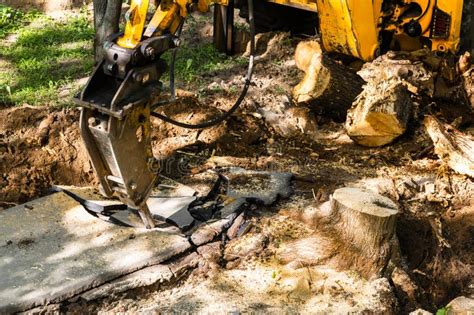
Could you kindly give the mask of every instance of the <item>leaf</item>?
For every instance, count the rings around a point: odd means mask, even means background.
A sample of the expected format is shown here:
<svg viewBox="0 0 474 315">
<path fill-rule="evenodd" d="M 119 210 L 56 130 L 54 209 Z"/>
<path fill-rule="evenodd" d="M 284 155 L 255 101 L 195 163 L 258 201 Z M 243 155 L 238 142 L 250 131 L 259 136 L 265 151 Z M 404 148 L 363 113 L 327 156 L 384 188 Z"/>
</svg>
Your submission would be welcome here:
<svg viewBox="0 0 474 315">
<path fill-rule="evenodd" d="M 193 63 L 193 60 L 191 59 L 187 59 L 186 64 L 186 70 L 189 70 L 191 67 Z"/>
</svg>

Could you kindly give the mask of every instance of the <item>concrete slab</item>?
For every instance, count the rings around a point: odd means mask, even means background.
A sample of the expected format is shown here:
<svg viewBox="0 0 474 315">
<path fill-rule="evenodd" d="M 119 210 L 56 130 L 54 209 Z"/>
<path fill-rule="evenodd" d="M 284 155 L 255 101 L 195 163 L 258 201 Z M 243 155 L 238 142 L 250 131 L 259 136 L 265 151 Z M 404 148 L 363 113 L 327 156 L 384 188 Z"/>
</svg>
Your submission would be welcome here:
<svg viewBox="0 0 474 315">
<path fill-rule="evenodd" d="M 41 305 L 59 302 L 111 280 L 145 267 L 158 264 L 188 250 L 192 246 L 185 238 L 176 233 L 159 229 L 151 230 L 121 227 L 103 221 L 86 212 L 76 201 L 61 192 L 53 194 L 19 206 L 1 211 L 0 218 L 0 313 L 11 313 L 29 309 Z"/>
<path fill-rule="evenodd" d="M 283 173 L 259 171 L 251 171 L 236 167 L 231 167 L 222 171 L 221 173 L 228 181 L 227 196 L 232 197 L 236 199 L 243 198 L 257 202 L 261 202 L 265 205 L 271 205 L 279 198 L 287 198 L 292 194 L 291 180 L 294 174 L 288 173 Z"/>
<path fill-rule="evenodd" d="M 127 291 L 135 288 L 149 286 L 158 283 L 168 283 L 174 276 L 168 265 L 159 264 L 159 265 L 150 266 L 112 281 L 101 286 L 81 294 L 81 298 L 87 301 L 91 301 Z"/>
</svg>

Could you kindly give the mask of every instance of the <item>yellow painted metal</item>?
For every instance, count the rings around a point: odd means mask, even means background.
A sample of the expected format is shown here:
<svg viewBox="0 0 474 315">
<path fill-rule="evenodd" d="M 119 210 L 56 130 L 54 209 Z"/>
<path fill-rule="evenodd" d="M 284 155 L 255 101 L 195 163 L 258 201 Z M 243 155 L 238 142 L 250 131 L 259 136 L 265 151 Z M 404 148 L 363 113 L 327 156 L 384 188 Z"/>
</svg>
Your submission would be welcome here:
<svg viewBox="0 0 474 315">
<path fill-rule="evenodd" d="M 175 21 L 181 22 L 180 7 L 177 3 L 174 2 L 168 5 L 163 3 L 159 6 L 145 31 L 144 36 L 149 37 L 156 35 L 161 35 L 164 31 L 168 30 L 173 34 L 177 29 L 170 29 L 174 22 Z"/>
<path fill-rule="evenodd" d="M 422 44 L 418 39 L 408 36 L 404 31 L 404 26 L 408 23 L 414 20 L 420 24 L 422 31 L 421 36 L 431 41 L 431 50 L 443 52 L 449 51 L 455 53 L 459 48 L 462 16 L 463 0 L 404 0 L 400 5 L 395 8 L 391 21 L 384 29 L 393 32 L 401 50 L 408 51 L 422 48 Z M 437 8 L 450 16 L 450 30 L 449 35 L 445 38 L 432 38 L 431 29 L 433 22 L 436 18 L 434 13 Z M 416 4 L 420 7 L 420 16 L 403 16 L 409 6 Z"/>
<path fill-rule="evenodd" d="M 126 19 L 127 21 L 125 29 L 124 35 L 118 39 L 117 44 L 122 47 L 127 48 L 133 48 L 137 46 L 141 41 L 144 28 L 147 16 L 147 13 L 149 5 L 149 0 L 132 0 L 130 8 L 126 14 Z"/>
<path fill-rule="evenodd" d="M 450 32 L 448 37 L 444 39 L 431 39 L 433 51 L 440 51 L 442 52 L 449 51 L 453 53 L 457 52 L 459 48 L 460 42 L 461 27 L 462 23 L 463 0 L 437 0 L 436 3 L 437 8 L 451 16 Z M 425 33 L 422 35 L 428 37 L 430 34 L 429 26 Z M 432 15 L 429 19 L 430 20 L 434 19 Z"/>
<path fill-rule="evenodd" d="M 328 51 L 338 52 L 354 56 L 367 61 L 374 59 L 377 55 L 379 50 L 379 30 L 378 26 L 382 13 L 382 0 L 363 1 L 357 0 L 317 0 L 317 5 L 320 22 L 320 32 L 324 49 Z"/>
<path fill-rule="evenodd" d="M 268 0 L 268 2 L 270 2 L 282 5 L 289 6 L 309 11 L 317 12 L 317 0 Z"/>
</svg>

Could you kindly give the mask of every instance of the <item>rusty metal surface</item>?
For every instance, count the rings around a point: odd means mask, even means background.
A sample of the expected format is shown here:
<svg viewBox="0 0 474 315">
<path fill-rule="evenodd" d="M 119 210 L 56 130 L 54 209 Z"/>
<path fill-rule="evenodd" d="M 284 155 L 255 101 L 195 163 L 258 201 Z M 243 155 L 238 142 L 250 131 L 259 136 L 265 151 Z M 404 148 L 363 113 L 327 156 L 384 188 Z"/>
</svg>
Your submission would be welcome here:
<svg viewBox="0 0 474 315">
<path fill-rule="evenodd" d="M 63 193 L 56 193 L 0 212 L 0 313 L 9 313 L 29 309 L 39 305 L 61 301 L 125 274 L 162 262 L 189 249 L 191 245 L 185 238 L 172 231 L 139 229 L 119 227 L 96 218 L 88 213 L 75 201 Z"/>
</svg>

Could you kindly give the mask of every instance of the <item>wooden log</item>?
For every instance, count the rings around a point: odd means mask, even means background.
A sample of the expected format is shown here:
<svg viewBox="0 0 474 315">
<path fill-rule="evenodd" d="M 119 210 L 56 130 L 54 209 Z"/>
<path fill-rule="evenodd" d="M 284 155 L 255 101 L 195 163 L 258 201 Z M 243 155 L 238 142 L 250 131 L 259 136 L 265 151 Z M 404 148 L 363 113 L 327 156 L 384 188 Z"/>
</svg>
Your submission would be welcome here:
<svg viewBox="0 0 474 315">
<path fill-rule="evenodd" d="M 424 121 L 424 125 L 434 144 L 435 153 L 451 168 L 457 172 L 474 178 L 474 137 L 468 135 L 461 132 L 449 125 L 441 122 L 433 116 L 427 116 Z"/>
<path fill-rule="evenodd" d="M 433 71 L 438 69 L 442 60 L 436 57 L 432 53 L 425 50 L 420 50 L 415 52 L 395 52 L 391 51 L 386 54 L 379 57 L 370 63 L 366 63 L 358 73 L 364 80 L 370 83 L 377 84 L 384 81 L 391 80 L 400 80 L 405 84 L 410 92 L 417 94 L 424 93 L 430 96 L 434 95 L 434 76 L 433 72 L 427 69 L 427 64 Z"/>
<path fill-rule="evenodd" d="M 355 101 L 347 116 L 346 125 L 346 130 L 349 136 L 356 142 L 361 145 L 372 147 L 385 145 L 392 142 L 406 131 L 409 119 L 411 115 L 413 104 L 409 93 L 405 85 L 401 82 L 397 80 L 383 81 L 378 84 L 367 84 L 364 88 L 364 90 Z"/>
<path fill-rule="evenodd" d="M 320 44 L 316 41 L 306 41 L 298 44 L 295 53 L 295 60 L 297 67 L 305 72 L 304 78 L 293 90 L 292 94 L 294 102 L 298 104 L 308 104 L 314 109 L 335 119 L 340 121 L 344 121 L 347 111 L 350 107 L 353 101 L 361 91 L 364 83 L 363 79 L 349 68 L 333 60 L 323 53 Z"/>
<path fill-rule="evenodd" d="M 386 270 L 391 259 L 398 248 L 395 248 L 396 240 L 395 232 L 398 207 L 392 200 L 370 191 L 358 188 L 342 188 L 335 191 L 331 200 L 331 211 L 328 217 L 328 222 L 336 232 L 335 237 L 340 243 L 336 263 L 340 268 L 349 268 L 357 271 L 362 275 L 368 278 L 372 276 L 381 276 Z"/>
</svg>

